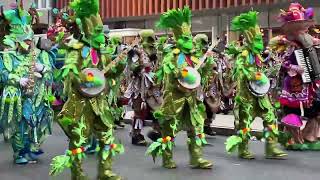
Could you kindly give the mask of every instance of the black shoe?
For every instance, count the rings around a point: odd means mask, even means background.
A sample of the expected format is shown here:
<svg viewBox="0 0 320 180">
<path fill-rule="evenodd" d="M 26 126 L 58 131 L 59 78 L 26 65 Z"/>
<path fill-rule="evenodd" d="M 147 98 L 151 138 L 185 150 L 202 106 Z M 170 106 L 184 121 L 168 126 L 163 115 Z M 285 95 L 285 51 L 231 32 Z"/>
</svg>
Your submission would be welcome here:
<svg viewBox="0 0 320 180">
<path fill-rule="evenodd" d="M 132 143 L 133 145 L 142 146 L 146 146 L 147 144 L 147 142 L 142 134 L 135 134 L 137 135 L 133 135 L 132 138 Z"/>
<path fill-rule="evenodd" d="M 120 128 L 121 128 L 121 129 L 125 127 L 125 124 L 121 121 L 115 121 L 115 125 Z"/>
<path fill-rule="evenodd" d="M 216 132 L 212 129 L 214 128 L 209 126 L 204 126 L 204 133 L 210 136 L 216 136 Z"/>
<path fill-rule="evenodd" d="M 160 132 L 153 130 L 152 130 L 148 132 L 147 137 L 151 139 L 151 140 L 155 142 L 156 141 L 160 138 L 162 137 Z"/>
</svg>

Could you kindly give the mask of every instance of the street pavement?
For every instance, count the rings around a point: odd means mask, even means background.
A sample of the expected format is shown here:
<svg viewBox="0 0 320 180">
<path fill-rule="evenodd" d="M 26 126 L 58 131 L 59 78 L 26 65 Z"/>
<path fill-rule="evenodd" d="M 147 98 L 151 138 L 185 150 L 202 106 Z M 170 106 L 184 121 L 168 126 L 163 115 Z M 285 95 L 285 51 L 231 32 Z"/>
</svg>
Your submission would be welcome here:
<svg viewBox="0 0 320 180">
<path fill-rule="evenodd" d="M 119 173 L 128 180 L 229 180 L 315 180 L 320 178 L 320 152 L 289 152 L 288 160 L 268 160 L 264 159 L 264 147 L 262 142 L 255 141 L 251 143 L 251 149 L 256 155 L 256 160 L 249 161 L 243 160 L 239 160 L 236 155 L 229 155 L 225 153 L 224 146 L 225 137 L 221 136 L 213 137 L 208 137 L 208 142 L 212 145 L 205 147 L 204 152 L 206 158 L 213 161 L 215 165 L 212 170 L 197 170 L 188 168 L 188 153 L 186 145 L 186 133 L 181 132 L 176 139 L 176 145 L 174 153 L 174 158 L 177 162 L 178 168 L 173 170 L 168 170 L 161 167 L 161 159 L 157 159 L 156 163 L 154 164 L 151 157 L 145 155 L 146 147 L 137 147 L 130 144 L 129 130 L 128 124 L 125 129 L 117 130 L 116 134 L 119 140 L 125 145 L 126 153 L 115 159 L 114 168 L 115 172 Z M 0 180 L 70 180 L 70 174 L 68 170 L 57 177 L 49 177 L 48 175 L 50 162 L 53 157 L 64 153 L 67 146 L 67 139 L 59 127 L 55 125 L 53 135 L 49 137 L 43 147 L 46 152 L 37 164 L 31 164 L 24 166 L 19 166 L 12 164 L 11 147 L 0 139 Z M 91 178 L 95 180 L 96 172 L 96 157 L 89 155 L 84 164 L 85 169 Z"/>
</svg>

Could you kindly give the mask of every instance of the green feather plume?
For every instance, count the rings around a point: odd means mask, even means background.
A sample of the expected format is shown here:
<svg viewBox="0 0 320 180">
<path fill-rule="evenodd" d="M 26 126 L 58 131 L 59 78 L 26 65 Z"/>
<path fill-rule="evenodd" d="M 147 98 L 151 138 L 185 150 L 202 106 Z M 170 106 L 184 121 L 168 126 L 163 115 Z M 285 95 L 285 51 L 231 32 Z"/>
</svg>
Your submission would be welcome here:
<svg viewBox="0 0 320 180">
<path fill-rule="evenodd" d="M 248 28 L 255 27 L 258 23 L 258 12 L 254 11 L 250 11 L 246 13 L 243 13 L 233 19 L 231 25 L 231 29 L 232 31 L 236 31 L 245 32 L 243 31 L 250 29 Z"/>
<path fill-rule="evenodd" d="M 179 29 L 182 25 L 184 23 L 191 24 L 192 11 L 191 10 L 188 6 L 186 6 L 182 9 L 173 9 L 166 12 L 162 15 L 161 16 L 159 22 L 155 23 L 158 28 L 165 29 L 171 28 L 172 29 Z"/>
<path fill-rule="evenodd" d="M 82 18 L 80 19 L 87 17 L 91 17 L 89 16 L 98 14 L 99 10 L 99 0 L 74 0 L 74 1 L 70 3 L 70 7 L 74 10 L 77 15 L 77 17 Z"/>
</svg>

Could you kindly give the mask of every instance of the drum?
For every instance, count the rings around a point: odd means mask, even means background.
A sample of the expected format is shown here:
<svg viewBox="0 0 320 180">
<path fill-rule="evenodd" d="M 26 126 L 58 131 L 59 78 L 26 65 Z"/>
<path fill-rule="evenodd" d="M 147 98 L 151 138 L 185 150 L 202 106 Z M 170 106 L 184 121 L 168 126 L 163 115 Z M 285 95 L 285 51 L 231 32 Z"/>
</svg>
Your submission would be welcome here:
<svg viewBox="0 0 320 180">
<path fill-rule="evenodd" d="M 98 96 L 105 90 L 106 86 L 106 84 L 104 74 L 103 72 L 96 68 L 85 68 L 87 69 L 83 69 L 82 72 L 85 76 L 91 78 L 94 82 L 94 79 L 98 79 L 100 80 L 99 85 L 90 86 L 82 84 L 80 84 L 80 86 L 79 90 L 81 94 L 87 97 L 94 97 Z"/>
<path fill-rule="evenodd" d="M 179 85 L 178 86 L 181 91 L 186 92 L 193 92 L 200 86 L 201 82 L 201 78 L 200 73 L 196 70 L 198 69 L 188 66 L 182 70 L 182 74 L 180 78 L 178 80 Z"/>
<path fill-rule="evenodd" d="M 157 87 L 152 87 L 148 92 L 149 97 L 146 100 L 147 103 L 152 110 L 155 111 L 162 105 L 163 99 L 161 91 L 161 89 Z"/>
<path fill-rule="evenodd" d="M 251 93 L 255 96 L 257 97 L 261 97 L 267 94 L 269 91 L 271 87 L 270 81 L 266 81 L 268 82 L 264 84 L 261 84 L 256 81 L 250 81 L 248 84 L 248 88 Z"/>
</svg>

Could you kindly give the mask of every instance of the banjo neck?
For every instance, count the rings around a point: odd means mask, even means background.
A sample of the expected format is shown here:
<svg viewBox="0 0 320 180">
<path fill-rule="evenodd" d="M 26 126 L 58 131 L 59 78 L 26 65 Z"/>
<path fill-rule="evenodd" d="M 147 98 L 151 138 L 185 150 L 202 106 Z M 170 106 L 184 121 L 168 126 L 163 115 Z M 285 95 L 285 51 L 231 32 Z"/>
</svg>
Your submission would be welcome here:
<svg viewBox="0 0 320 180">
<path fill-rule="evenodd" d="M 139 40 L 137 37 L 130 46 L 119 54 L 116 58 L 112 61 L 102 70 L 103 74 L 105 74 L 110 71 L 111 68 L 115 65 L 119 63 L 123 58 L 123 56 L 127 55 L 129 51 L 133 49 L 135 45 L 136 46 L 139 42 Z"/>
<path fill-rule="evenodd" d="M 202 67 L 203 63 L 204 64 L 208 57 L 208 53 L 211 52 L 221 55 L 221 52 L 218 52 L 218 50 L 214 49 L 215 48 L 211 45 L 203 56 L 198 60 L 200 60 L 199 64 L 194 68 L 197 70 Z"/>
</svg>

